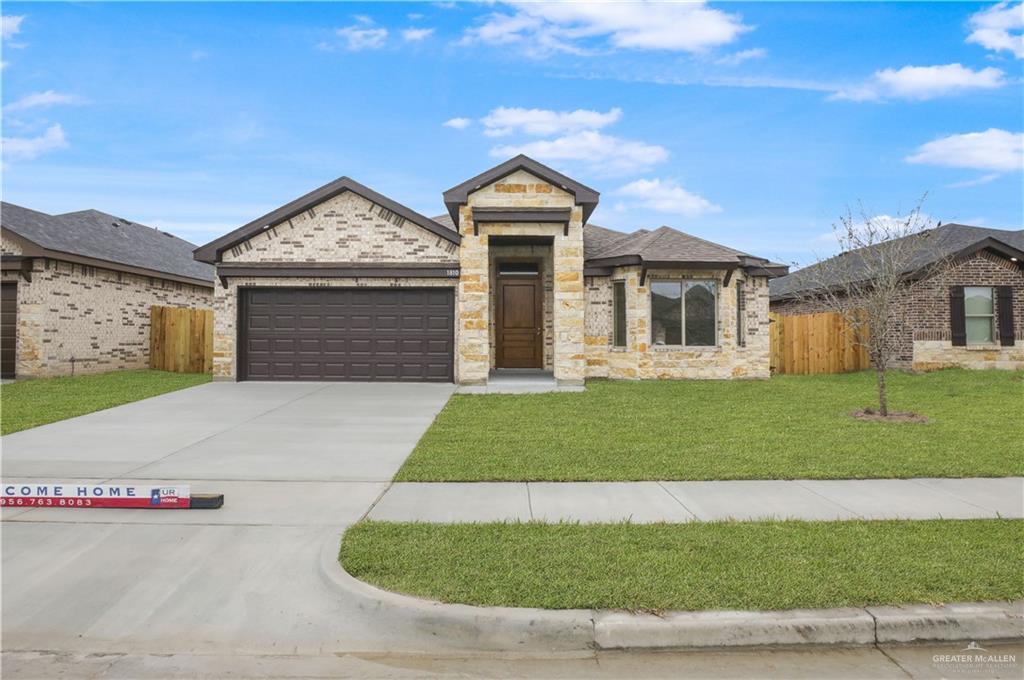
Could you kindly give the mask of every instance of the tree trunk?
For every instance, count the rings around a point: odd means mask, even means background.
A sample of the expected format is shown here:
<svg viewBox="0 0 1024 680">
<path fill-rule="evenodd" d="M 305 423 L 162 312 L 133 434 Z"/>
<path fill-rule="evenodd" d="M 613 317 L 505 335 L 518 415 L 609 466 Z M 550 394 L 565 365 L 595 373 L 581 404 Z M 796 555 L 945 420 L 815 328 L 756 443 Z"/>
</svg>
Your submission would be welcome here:
<svg viewBox="0 0 1024 680">
<path fill-rule="evenodd" d="M 876 374 L 878 387 L 879 409 L 880 415 L 884 417 L 888 417 L 888 412 L 886 386 L 885 368 L 876 368 Z"/>
</svg>

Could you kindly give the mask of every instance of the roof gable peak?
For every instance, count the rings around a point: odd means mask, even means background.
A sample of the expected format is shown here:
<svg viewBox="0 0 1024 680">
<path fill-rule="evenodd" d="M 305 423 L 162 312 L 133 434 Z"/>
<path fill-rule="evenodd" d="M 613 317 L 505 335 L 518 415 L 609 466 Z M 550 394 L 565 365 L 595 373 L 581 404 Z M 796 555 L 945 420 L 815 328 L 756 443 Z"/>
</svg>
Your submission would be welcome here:
<svg viewBox="0 0 1024 680">
<path fill-rule="evenodd" d="M 519 154 L 488 170 L 475 176 L 444 192 L 444 202 L 454 222 L 458 222 L 458 208 L 467 202 L 470 194 L 519 170 L 524 170 L 549 183 L 555 185 L 574 196 L 576 204 L 583 206 L 583 223 L 587 221 L 599 201 L 599 192 L 523 154 Z"/>
</svg>

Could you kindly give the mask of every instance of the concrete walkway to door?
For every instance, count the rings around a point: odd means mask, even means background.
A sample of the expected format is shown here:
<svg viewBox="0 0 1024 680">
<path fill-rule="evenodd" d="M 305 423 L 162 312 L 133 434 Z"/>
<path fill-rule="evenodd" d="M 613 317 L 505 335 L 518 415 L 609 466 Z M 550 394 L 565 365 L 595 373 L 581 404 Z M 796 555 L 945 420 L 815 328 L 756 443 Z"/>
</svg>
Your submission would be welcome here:
<svg viewBox="0 0 1024 680">
<path fill-rule="evenodd" d="M 1020 518 L 1024 516 L 1024 477 L 1000 478 L 836 480 L 669 481 L 661 482 L 397 483 L 390 488 L 369 513 L 370 519 L 394 521 L 457 522 L 534 520 L 549 521 L 611 522 L 627 520 L 639 523 L 729 520 L 797 519 L 806 520 Z"/>
</svg>

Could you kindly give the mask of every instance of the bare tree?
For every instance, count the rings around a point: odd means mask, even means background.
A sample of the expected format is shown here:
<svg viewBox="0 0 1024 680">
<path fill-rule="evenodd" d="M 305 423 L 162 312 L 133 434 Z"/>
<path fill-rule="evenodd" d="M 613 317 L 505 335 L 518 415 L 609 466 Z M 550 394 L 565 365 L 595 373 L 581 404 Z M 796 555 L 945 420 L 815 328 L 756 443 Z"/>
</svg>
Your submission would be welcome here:
<svg viewBox="0 0 1024 680">
<path fill-rule="evenodd" d="M 909 298 L 922 280 L 948 266 L 946 260 L 936 263 L 933 224 L 922 212 L 924 197 L 906 216 L 872 216 L 860 205 L 856 219 L 849 207 L 833 230 L 841 251 L 838 256 L 824 259 L 796 273 L 800 281 L 796 298 L 815 306 L 838 313 L 852 330 L 856 344 L 865 347 L 876 373 L 880 416 L 889 416 L 886 385 L 886 372 L 898 350 L 901 333 L 907 329 L 907 304 L 900 304 Z M 925 263 L 929 263 L 926 271 L 921 271 Z"/>
</svg>

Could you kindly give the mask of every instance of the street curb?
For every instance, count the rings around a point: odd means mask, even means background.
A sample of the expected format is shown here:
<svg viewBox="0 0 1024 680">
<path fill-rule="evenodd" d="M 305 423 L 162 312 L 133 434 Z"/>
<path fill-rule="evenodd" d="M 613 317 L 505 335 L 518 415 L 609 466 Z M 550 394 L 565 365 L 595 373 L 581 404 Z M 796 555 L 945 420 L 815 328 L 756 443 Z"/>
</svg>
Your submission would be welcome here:
<svg viewBox="0 0 1024 680">
<path fill-rule="evenodd" d="M 1024 600 L 950 604 L 942 606 L 916 605 L 905 606 L 774 611 L 726 611 L 670 612 L 660 616 L 605 610 L 551 610 L 531 608 L 489 607 L 442 603 L 383 590 L 358 579 L 344 570 L 338 560 L 339 540 L 332 535 L 321 551 L 320 567 L 325 581 L 353 598 L 359 608 L 385 620 L 392 626 L 445 639 L 445 645 L 481 651 L 571 651 L 601 649 L 668 649 L 832 645 L 851 646 L 909 642 L 1013 640 L 1024 640 Z"/>
<path fill-rule="evenodd" d="M 572 651 L 593 649 L 594 629 L 590 610 L 550 610 L 519 608 L 487 607 L 445 603 L 407 596 L 377 588 L 352 576 L 342 568 L 338 560 L 339 537 L 333 536 L 325 542 L 320 559 L 321 572 L 327 584 L 341 589 L 354 600 L 359 608 L 386 622 L 389 626 L 444 639 L 445 645 L 481 651 L 537 650 L 552 651 Z"/>
<path fill-rule="evenodd" d="M 1009 602 L 953 603 L 940 607 L 921 605 L 908 605 L 896 607 L 869 607 L 865 610 L 874 617 L 876 622 L 876 642 L 881 643 L 893 643 L 923 641 L 985 640 L 1004 639 L 1024 639 L 1024 601 Z"/>
</svg>

